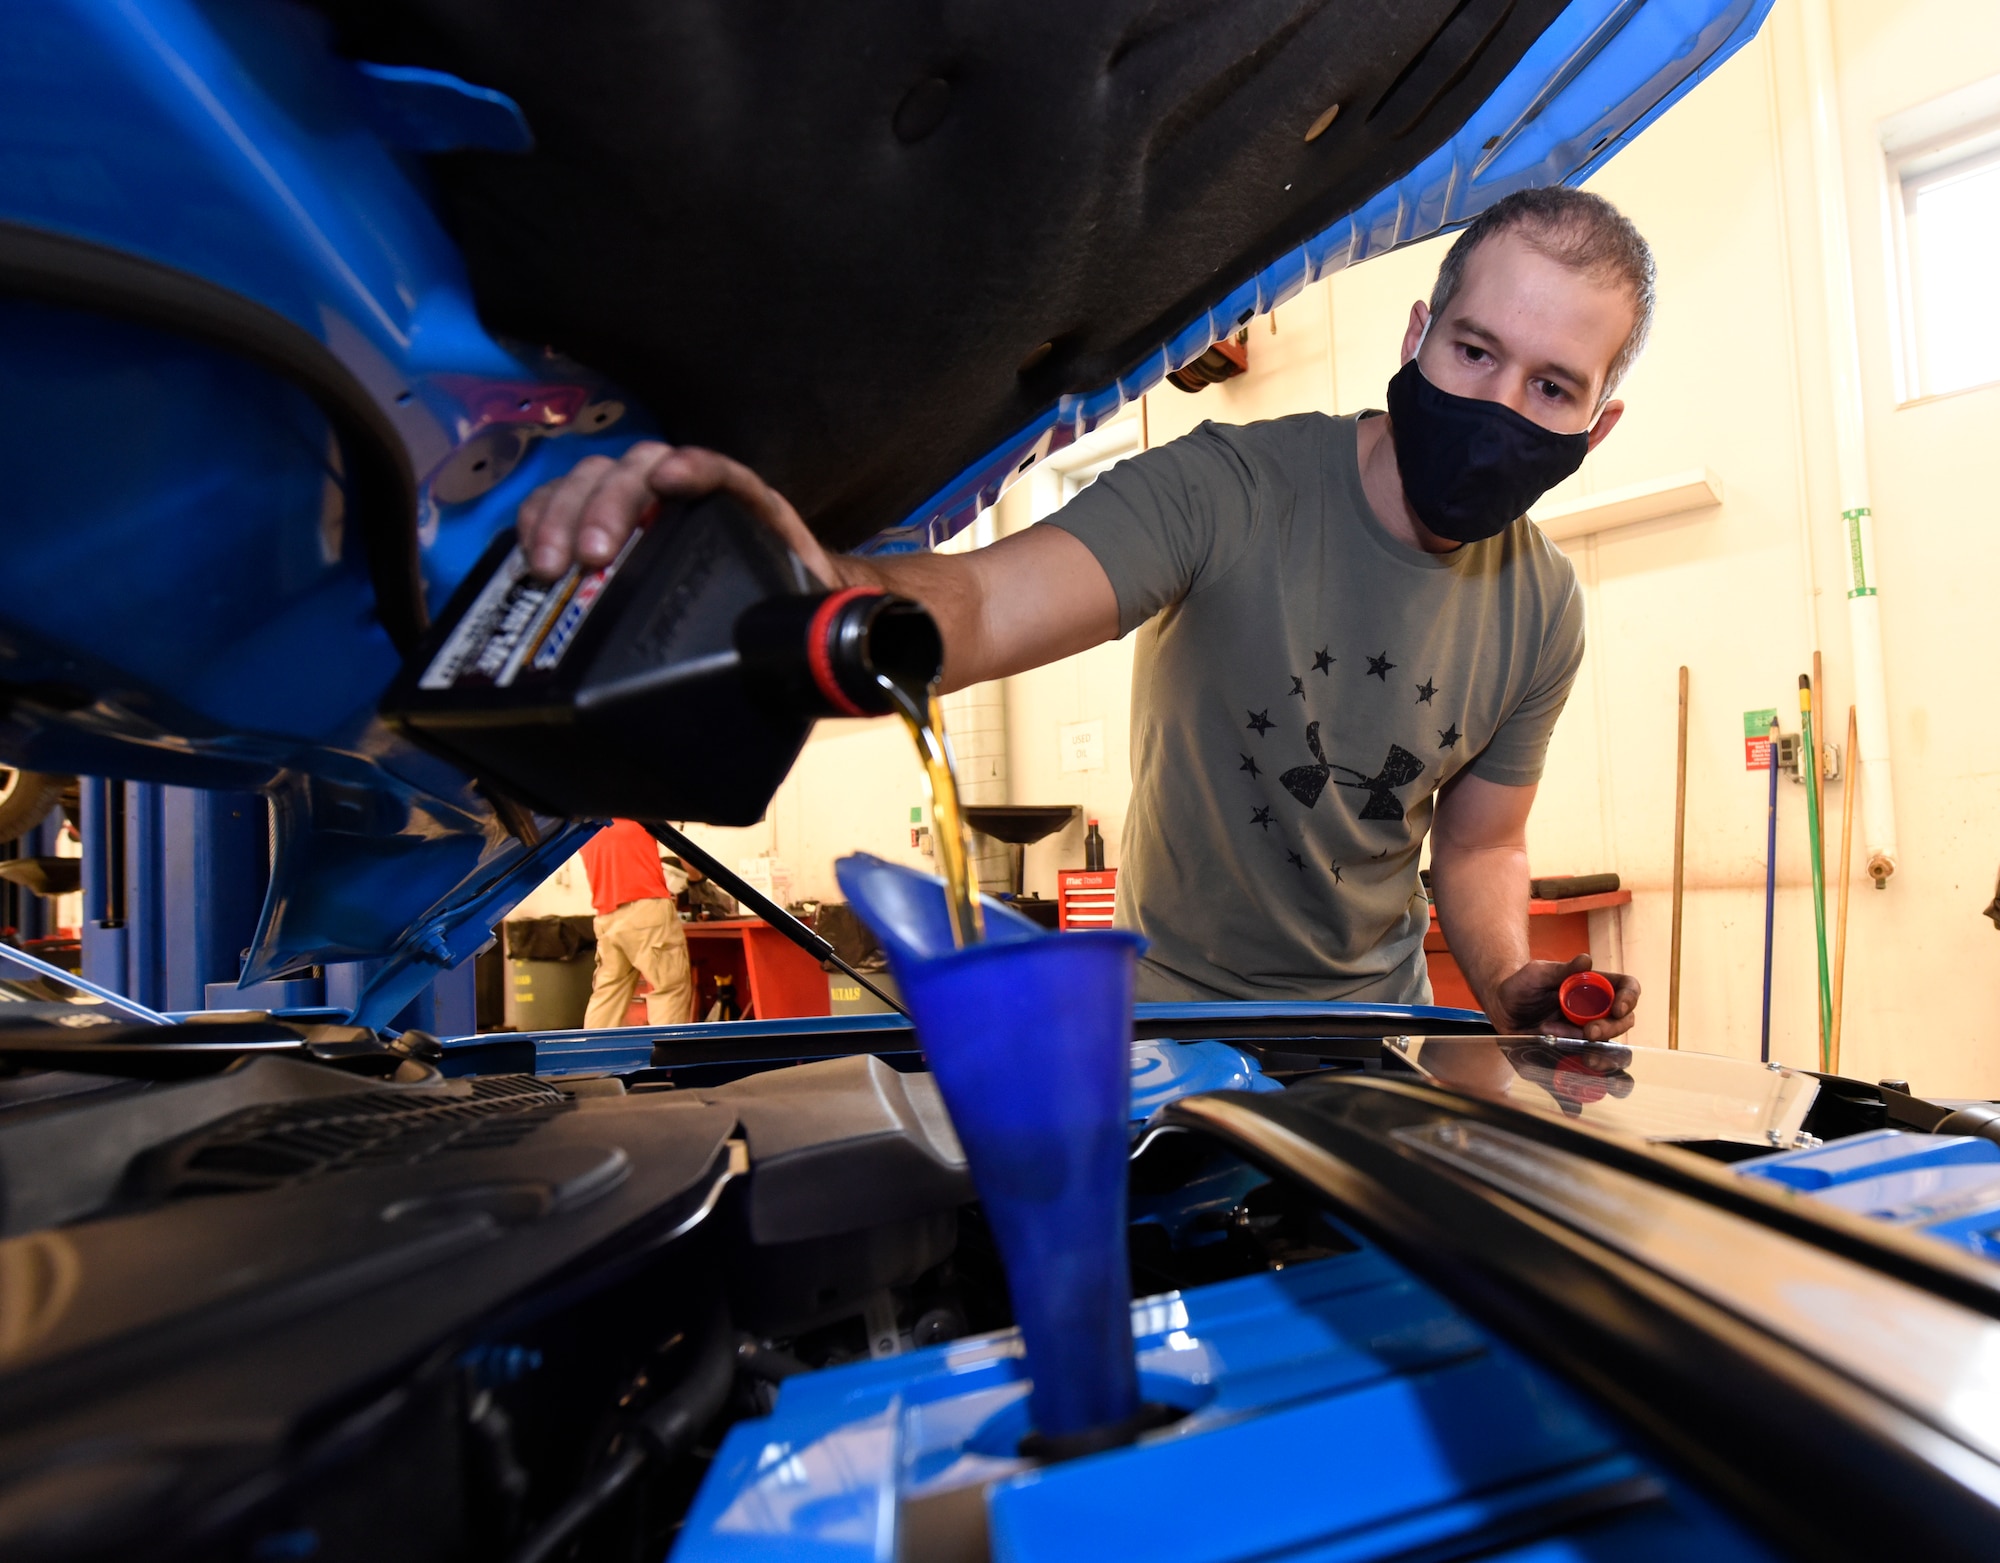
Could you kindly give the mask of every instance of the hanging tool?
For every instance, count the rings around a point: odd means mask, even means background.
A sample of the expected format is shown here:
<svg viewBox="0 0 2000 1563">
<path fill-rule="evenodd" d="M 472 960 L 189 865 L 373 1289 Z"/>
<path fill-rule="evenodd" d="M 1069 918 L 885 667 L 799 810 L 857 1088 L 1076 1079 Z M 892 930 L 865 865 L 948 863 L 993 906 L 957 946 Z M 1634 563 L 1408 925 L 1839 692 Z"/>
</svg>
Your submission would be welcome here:
<svg viewBox="0 0 2000 1563">
<path fill-rule="evenodd" d="M 1826 936 L 1823 851 L 1818 789 L 1819 753 L 1815 737 L 1812 685 L 1808 675 L 1800 675 L 1799 682 L 1802 723 L 1801 756 L 1811 773 L 1807 790 L 1807 807 L 1811 881 L 1818 967 L 1820 1068 L 1827 1071 L 1831 1007 L 1831 983 Z"/>
<path fill-rule="evenodd" d="M 1860 777 L 1858 763 L 1856 707 L 1849 705 L 1845 755 L 1847 766 L 1843 799 L 1841 840 L 1838 860 L 1838 888 L 1829 1054 L 1829 1073 L 1840 1073 L 1845 962 L 1851 874 L 1850 865 L 1853 821 L 1857 806 Z"/>
<path fill-rule="evenodd" d="M 1827 763 L 1823 724 L 1819 719 L 1823 706 L 1823 653 L 1816 648 L 1812 654 L 1810 682 L 1815 717 L 1808 778 L 1820 823 L 1820 839 L 1815 861 L 1821 875 L 1820 888 L 1815 897 L 1816 926 L 1823 931 L 1826 875 L 1825 861 L 1830 832 L 1830 824 L 1824 791 Z M 1830 1070 L 1832 1039 L 1831 979 L 1823 987 L 1823 1008 L 1821 1068 Z"/>
<path fill-rule="evenodd" d="M 1689 669 L 1684 665 L 1679 668 L 1678 734 L 1671 921 L 1670 967 L 1668 1001 L 1668 1049 L 1678 1049 L 1683 911 L 1685 831 L 1689 700 Z"/>
<path fill-rule="evenodd" d="M 1830 824 L 1824 790 L 1826 777 L 1829 769 L 1829 749 L 1822 726 L 1818 719 L 1824 704 L 1823 654 L 1816 649 L 1812 654 L 1811 685 L 1815 716 L 1815 732 L 1819 740 L 1813 748 L 1809 780 L 1818 806 L 1822 830 L 1821 857 L 1824 874 L 1825 847 L 1830 844 L 1829 837 Z"/>
<path fill-rule="evenodd" d="M 1767 850 L 1760 1058 L 1763 1063 L 1770 1063 L 1770 1044 L 1776 868 L 1778 776 L 1780 731 L 1775 714 L 1770 725 L 1768 746 L 1769 792 L 1767 811 Z"/>
<path fill-rule="evenodd" d="M 644 821 L 647 830 L 683 860 L 714 881 L 784 937 L 818 961 L 832 964 L 884 1003 L 907 1018 L 909 1013 L 902 1003 L 872 983 L 838 955 L 833 946 L 796 917 L 766 897 L 676 829 L 663 821 Z"/>
</svg>

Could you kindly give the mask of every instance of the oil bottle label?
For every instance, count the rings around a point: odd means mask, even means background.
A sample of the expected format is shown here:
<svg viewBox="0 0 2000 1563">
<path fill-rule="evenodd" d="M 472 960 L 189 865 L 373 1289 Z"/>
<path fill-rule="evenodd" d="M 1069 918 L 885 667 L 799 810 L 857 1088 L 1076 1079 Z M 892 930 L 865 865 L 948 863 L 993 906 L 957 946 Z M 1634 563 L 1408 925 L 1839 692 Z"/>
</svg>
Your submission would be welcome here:
<svg viewBox="0 0 2000 1563">
<path fill-rule="evenodd" d="M 442 690 L 463 687 L 511 688 L 525 665 L 542 674 L 554 670 L 642 533 L 635 530 L 617 556 L 604 566 L 585 572 L 573 567 L 552 585 L 534 578 L 522 549 L 512 550 L 479 593 L 418 682 L 424 690 Z"/>
</svg>

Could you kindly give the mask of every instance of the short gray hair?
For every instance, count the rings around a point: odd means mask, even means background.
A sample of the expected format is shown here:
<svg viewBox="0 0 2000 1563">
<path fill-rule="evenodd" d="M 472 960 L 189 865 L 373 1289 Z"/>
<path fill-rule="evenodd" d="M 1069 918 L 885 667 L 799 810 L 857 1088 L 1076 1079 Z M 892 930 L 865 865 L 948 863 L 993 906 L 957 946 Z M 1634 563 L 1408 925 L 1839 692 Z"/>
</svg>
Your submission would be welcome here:
<svg viewBox="0 0 2000 1563">
<path fill-rule="evenodd" d="M 1561 265 L 1603 283 L 1623 286 L 1631 296 L 1636 314 L 1632 330 L 1611 363 L 1602 395 L 1607 400 L 1644 348 L 1652 323 L 1656 299 L 1656 266 L 1651 248 L 1632 222 L 1601 196 L 1561 186 L 1517 190 L 1485 210 L 1460 233 L 1440 267 L 1430 302 L 1433 318 L 1442 313 L 1462 286 L 1467 263 L 1473 251 L 1487 239 L 1517 231 L 1531 247 Z"/>
</svg>

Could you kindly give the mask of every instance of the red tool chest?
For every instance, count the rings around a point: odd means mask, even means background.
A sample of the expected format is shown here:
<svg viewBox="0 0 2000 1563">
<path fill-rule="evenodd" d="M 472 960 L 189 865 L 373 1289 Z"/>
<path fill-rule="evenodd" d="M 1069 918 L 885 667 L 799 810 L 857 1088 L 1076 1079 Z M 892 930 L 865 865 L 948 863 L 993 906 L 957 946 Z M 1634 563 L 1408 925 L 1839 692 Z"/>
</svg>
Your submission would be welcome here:
<svg viewBox="0 0 2000 1563">
<path fill-rule="evenodd" d="M 1058 870 L 1059 906 L 1059 926 L 1062 930 L 1108 928 L 1113 925 L 1115 903 L 1116 869 L 1096 870 Z"/>
</svg>

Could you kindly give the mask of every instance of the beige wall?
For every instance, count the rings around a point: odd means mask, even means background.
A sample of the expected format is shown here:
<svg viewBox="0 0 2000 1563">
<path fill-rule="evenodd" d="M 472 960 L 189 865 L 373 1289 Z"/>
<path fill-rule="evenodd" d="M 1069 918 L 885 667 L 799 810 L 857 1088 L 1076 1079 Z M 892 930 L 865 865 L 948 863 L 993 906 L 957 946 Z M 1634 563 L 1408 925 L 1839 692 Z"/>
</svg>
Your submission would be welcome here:
<svg viewBox="0 0 2000 1563">
<path fill-rule="evenodd" d="M 1557 868 L 1602 854 L 1636 892 L 1624 928 L 1627 957 L 1652 994 L 1640 1040 L 1664 1040 L 1675 668 L 1691 668 L 1688 885 L 1682 1037 L 1685 1044 L 1754 1057 L 1760 980 L 1763 780 L 1742 768 L 1741 713 L 1774 704 L 1795 729 L 1796 677 L 1824 652 L 1828 719 L 1842 726 L 1852 689 L 1816 226 L 1805 137 L 1803 57 L 1794 5 L 1782 0 L 1762 37 L 1604 172 L 1596 184 L 1651 235 L 1660 253 L 1663 305 L 1653 348 L 1628 385 L 1629 416 L 1576 481 L 1607 488 L 1703 464 L 1722 476 L 1728 499 L 1718 509 L 1598 536 L 1574 554 L 1589 600 L 1592 653 L 1560 732 L 1533 836 L 1536 863 Z M 2000 389 L 1899 409 L 1896 399 L 1879 120 L 2000 69 L 2000 7 L 1957 0 L 1835 4 L 1833 15 L 1880 571 L 1902 868 L 1884 892 L 1854 879 L 1843 1071 L 1869 1078 L 1895 1074 L 1935 1093 L 2000 1093 L 2000 971 L 1993 927 L 1980 916 L 2000 857 L 2000 747 L 1975 716 L 1988 704 L 1979 667 L 2000 555 L 1993 500 Z M 1816 1052 L 1815 977 L 1802 788 L 1781 782 L 1775 1055 L 1809 1063 Z M 1914 995 L 1956 987 L 1949 1009 L 1918 1008 Z M 1826 792 L 1836 820 L 1843 786 Z"/>
<path fill-rule="evenodd" d="M 1796 728 L 1796 677 L 1823 651 L 1831 721 L 1841 725 L 1852 691 L 1840 548 L 1797 0 L 1780 0 L 1765 33 L 1611 164 L 1593 185 L 1631 214 L 1658 249 L 1663 293 L 1654 344 L 1625 387 L 1627 419 L 1564 491 L 1586 494 L 1705 465 L 1724 482 L 1722 506 L 1579 540 L 1569 546 L 1588 599 L 1590 652 L 1558 732 L 1530 835 L 1537 872 L 1617 870 L 1636 900 L 1600 938 L 1648 987 L 1637 1040 L 1664 1042 L 1677 667 L 1692 670 L 1683 1045 L 1755 1057 L 1760 983 L 1765 780 L 1742 767 L 1742 712 L 1772 705 Z M 2000 860 L 2000 740 L 1984 720 L 2000 564 L 2000 388 L 1898 407 L 1878 121 L 2000 69 L 2000 7 L 1984 0 L 1835 0 L 1833 14 L 1873 480 L 1902 868 L 1882 893 L 1855 879 L 1844 1070 L 1865 1077 L 1900 1075 L 1930 1093 L 2000 1094 L 2000 938 L 1980 915 Z M 1302 410 L 1379 406 L 1411 301 L 1426 293 L 1443 245 L 1433 241 L 1318 284 L 1251 329 L 1252 373 L 1194 397 L 1163 387 L 1146 400 L 1148 438 L 1157 444 L 1208 418 L 1235 423 Z M 793 867 L 799 894 L 832 894 L 830 857 L 855 845 L 903 857 L 918 777 L 901 733 L 885 724 L 824 726 L 761 828 L 716 836 L 731 857 L 774 848 Z M 1006 703 L 1012 801 L 1081 804 L 1101 818 L 1114 861 L 1127 792 L 1129 641 L 1011 680 Z M 1775 1055 L 1808 1064 L 1816 1052 L 1815 982 L 1802 789 L 1782 781 Z M 1060 725 L 1103 718 L 1107 761 L 1101 771 L 1062 772 L 1056 761 Z M 1081 864 L 1080 827 L 1029 852 L 1029 886 L 1051 894 L 1055 867 Z M 1001 501 L 1002 533 L 1030 519 L 1025 484 Z M 1843 786 L 1826 792 L 1835 825 Z"/>
<path fill-rule="evenodd" d="M 910 847 L 910 812 L 924 800 L 923 785 L 913 746 L 898 722 L 842 720 L 820 722 L 760 825 L 739 830 L 692 825 L 687 833 L 728 865 L 764 854 L 774 855 L 791 873 L 793 899 L 840 899 L 832 868 L 836 857 L 860 850 L 929 870 L 931 861 Z"/>
</svg>

